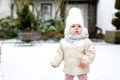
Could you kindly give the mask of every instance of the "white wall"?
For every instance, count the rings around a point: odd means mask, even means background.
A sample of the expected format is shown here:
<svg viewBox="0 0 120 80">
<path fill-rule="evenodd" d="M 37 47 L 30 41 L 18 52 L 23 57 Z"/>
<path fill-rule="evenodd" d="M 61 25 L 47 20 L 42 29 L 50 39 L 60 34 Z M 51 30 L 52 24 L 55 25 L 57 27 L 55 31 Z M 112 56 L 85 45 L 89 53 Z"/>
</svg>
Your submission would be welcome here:
<svg viewBox="0 0 120 80">
<path fill-rule="evenodd" d="M 108 30 L 114 30 L 115 28 L 111 23 L 111 21 L 114 16 L 114 14 L 116 10 L 114 7 L 115 3 L 115 0 L 99 0 L 97 8 L 97 22 L 96 26 L 100 27 L 103 31 L 103 34 L 105 34 L 105 31 Z"/>
<path fill-rule="evenodd" d="M 0 0 L 0 18 L 7 17 L 5 16 L 10 16 L 10 0 Z"/>
</svg>

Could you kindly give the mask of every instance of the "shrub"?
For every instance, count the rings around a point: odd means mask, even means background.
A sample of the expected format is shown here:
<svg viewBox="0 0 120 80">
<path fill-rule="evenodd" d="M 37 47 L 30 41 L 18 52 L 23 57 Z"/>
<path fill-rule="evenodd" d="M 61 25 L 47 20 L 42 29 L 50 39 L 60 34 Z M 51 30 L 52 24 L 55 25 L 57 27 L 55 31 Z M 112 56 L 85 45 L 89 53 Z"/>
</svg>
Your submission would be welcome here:
<svg viewBox="0 0 120 80">
<path fill-rule="evenodd" d="M 115 9 L 119 9 L 118 10 L 115 14 L 115 18 L 112 19 L 112 23 L 116 28 L 118 31 L 120 28 L 120 0 L 116 0 L 115 3 Z"/>
</svg>

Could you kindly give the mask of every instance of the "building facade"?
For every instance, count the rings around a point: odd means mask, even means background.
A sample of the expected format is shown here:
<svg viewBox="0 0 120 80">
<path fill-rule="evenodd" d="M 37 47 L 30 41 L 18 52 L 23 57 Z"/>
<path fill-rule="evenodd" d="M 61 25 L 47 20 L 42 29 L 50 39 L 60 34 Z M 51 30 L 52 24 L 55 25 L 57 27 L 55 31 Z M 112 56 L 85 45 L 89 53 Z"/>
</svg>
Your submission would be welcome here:
<svg viewBox="0 0 120 80">
<path fill-rule="evenodd" d="M 106 29 L 107 30 L 111 30 L 115 29 L 113 25 L 111 24 L 111 20 L 114 16 L 115 9 L 114 8 L 114 0 L 110 0 L 108 5 L 108 0 L 33 0 L 29 0 L 30 8 L 33 13 L 37 14 L 37 13 L 40 9 L 40 19 L 43 21 L 50 19 L 58 18 L 59 19 L 63 19 L 64 22 L 67 15 L 68 11 L 71 7 L 75 6 L 81 9 L 82 11 L 82 15 L 83 13 L 85 27 L 88 28 L 89 34 L 91 39 L 92 38 L 96 38 L 99 33 L 101 34 L 105 34 Z M 9 16 L 10 14 L 10 16 L 15 18 L 16 16 L 16 8 L 14 3 L 13 0 L 10 1 L 12 2 L 9 2 L 10 0 L 7 1 L 12 5 L 9 5 L 10 9 L 8 10 L 11 10 Z M 1 0 L 2 2 L 3 2 L 3 0 Z M 6 1 L 4 0 L 4 1 L 4 2 Z M 17 0 L 19 1 L 21 0 Z M 62 1 L 62 3 L 60 2 Z M 57 15 L 56 13 L 57 11 Z"/>
</svg>

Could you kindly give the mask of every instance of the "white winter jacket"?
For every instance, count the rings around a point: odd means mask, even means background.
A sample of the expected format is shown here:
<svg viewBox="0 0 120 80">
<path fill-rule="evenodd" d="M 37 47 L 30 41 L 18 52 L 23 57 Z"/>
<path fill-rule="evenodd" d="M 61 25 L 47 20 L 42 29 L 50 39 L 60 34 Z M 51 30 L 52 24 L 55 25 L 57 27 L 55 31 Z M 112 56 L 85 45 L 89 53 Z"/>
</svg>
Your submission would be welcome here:
<svg viewBox="0 0 120 80">
<path fill-rule="evenodd" d="M 64 70 L 65 74 L 77 75 L 81 74 L 85 74 L 89 72 L 89 64 L 92 63 L 93 59 L 94 61 L 95 55 L 95 49 L 93 44 L 90 39 L 86 38 L 87 39 L 82 39 L 78 41 L 72 43 L 68 42 L 63 38 L 63 40 L 62 38 L 59 44 L 59 47 L 56 54 L 53 59 L 52 58 L 51 65 L 52 65 L 56 67 L 58 67 L 60 65 L 63 60 L 64 60 L 64 67 L 63 72 Z M 82 69 L 84 68 L 79 67 L 80 61 L 83 60 L 85 61 L 87 65 L 86 68 Z"/>
</svg>

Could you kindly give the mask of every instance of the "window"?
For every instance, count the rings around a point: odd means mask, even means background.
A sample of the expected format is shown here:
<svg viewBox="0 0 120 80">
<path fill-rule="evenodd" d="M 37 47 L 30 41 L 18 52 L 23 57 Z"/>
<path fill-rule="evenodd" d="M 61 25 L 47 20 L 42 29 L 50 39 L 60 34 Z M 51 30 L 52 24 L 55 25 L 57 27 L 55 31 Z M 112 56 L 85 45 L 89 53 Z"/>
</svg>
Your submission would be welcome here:
<svg viewBox="0 0 120 80">
<path fill-rule="evenodd" d="M 51 19 L 52 9 L 52 8 L 51 4 L 45 3 L 43 4 L 41 4 L 41 15 L 42 21 L 48 20 Z"/>
</svg>

